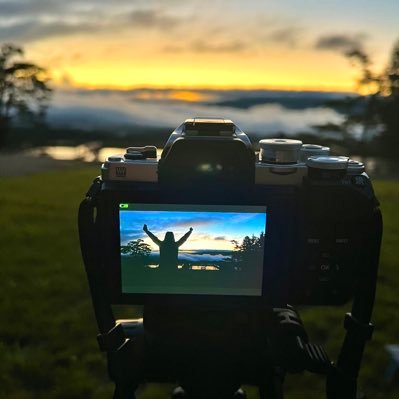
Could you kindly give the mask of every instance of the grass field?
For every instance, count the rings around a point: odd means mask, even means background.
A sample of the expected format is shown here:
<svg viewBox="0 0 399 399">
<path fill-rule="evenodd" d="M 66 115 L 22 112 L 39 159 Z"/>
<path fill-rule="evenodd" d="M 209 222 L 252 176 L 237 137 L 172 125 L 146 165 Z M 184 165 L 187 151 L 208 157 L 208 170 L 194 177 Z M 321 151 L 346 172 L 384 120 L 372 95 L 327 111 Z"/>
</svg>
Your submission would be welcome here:
<svg viewBox="0 0 399 399">
<path fill-rule="evenodd" d="M 86 278 L 81 260 L 77 232 L 77 207 L 90 182 L 97 172 L 97 167 L 84 169 L 52 172 L 26 177 L 0 178 L 0 391 L 0 398 L 13 399 L 73 399 L 82 398 L 110 399 L 112 395 L 112 386 L 108 381 L 104 359 L 98 349 L 95 337 L 97 333 Z M 384 381 L 383 374 L 389 360 L 383 345 L 399 342 L 398 299 L 399 284 L 398 257 L 399 233 L 399 182 L 375 182 L 375 187 L 382 206 L 385 224 L 377 300 L 373 319 L 376 329 L 373 341 L 367 346 L 360 378 L 360 388 L 368 394 L 367 398 L 399 398 L 398 386 L 393 386 Z M 301 313 L 312 340 L 326 345 L 333 358 L 337 353 L 343 336 L 342 319 L 349 306 L 342 308 L 303 309 Z M 321 378 L 305 374 L 287 377 L 287 398 L 320 398 L 325 384 Z M 167 397 L 168 387 L 152 386 L 142 391 L 140 398 L 156 398 Z M 250 388 L 249 397 L 256 398 L 256 390 Z M 139 310 L 133 308 L 131 317 L 135 316 Z"/>
</svg>

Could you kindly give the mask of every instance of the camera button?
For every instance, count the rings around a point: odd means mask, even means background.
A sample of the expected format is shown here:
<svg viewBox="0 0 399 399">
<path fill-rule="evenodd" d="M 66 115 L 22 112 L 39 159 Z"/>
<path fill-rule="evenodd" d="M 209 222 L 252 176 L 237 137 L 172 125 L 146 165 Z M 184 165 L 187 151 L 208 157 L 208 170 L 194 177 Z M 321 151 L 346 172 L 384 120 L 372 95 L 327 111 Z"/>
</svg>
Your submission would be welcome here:
<svg viewBox="0 0 399 399">
<path fill-rule="evenodd" d="M 355 186 L 362 187 L 366 185 L 367 183 L 367 181 L 365 177 L 360 175 L 361 176 L 357 175 L 358 176 L 353 176 L 352 181 L 352 182 Z"/>
</svg>

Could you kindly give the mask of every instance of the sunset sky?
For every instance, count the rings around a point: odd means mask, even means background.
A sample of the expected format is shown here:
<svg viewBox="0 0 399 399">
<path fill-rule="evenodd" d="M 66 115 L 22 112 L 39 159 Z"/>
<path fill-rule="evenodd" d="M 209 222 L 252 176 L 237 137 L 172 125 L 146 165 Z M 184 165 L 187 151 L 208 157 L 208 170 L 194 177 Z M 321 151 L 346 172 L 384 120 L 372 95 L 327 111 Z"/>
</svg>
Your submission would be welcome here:
<svg viewBox="0 0 399 399">
<path fill-rule="evenodd" d="M 356 72 L 343 54 L 355 47 L 364 49 L 372 55 L 376 69 L 381 69 L 388 61 L 390 51 L 399 34 L 399 0 L 377 1 L 373 0 L 331 1 L 309 0 L 266 1 L 174 0 L 123 0 L 117 1 L 95 0 L 0 0 L 0 43 L 11 42 L 22 45 L 25 49 L 27 58 L 49 69 L 55 85 L 67 87 L 127 89 L 141 87 L 164 88 L 266 88 L 353 91 Z M 175 95 L 194 102 L 198 94 L 183 91 Z"/>
<path fill-rule="evenodd" d="M 187 250 L 215 249 L 224 250 L 233 250 L 234 246 L 230 240 L 236 240 L 241 243 L 243 239 L 246 235 L 250 236 L 254 235 L 259 236 L 260 232 L 265 232 L 266 218 L 266 213 L 209 212 L 171 211 L 120 211 L 120 223 L 121 243 L 124 244 L 131 240 L 142 239 L 151 247 L 153 251 L 159 251 L 158 246 L 143 232 L 143 225 L 147 224 L 149 229 L 158 239 L 163 240 L 167 231 L 174 232 L 176 242 L 192 227 L 193 231 L 187 241 L 182 245 L 181 250 Z"/>
</svg>

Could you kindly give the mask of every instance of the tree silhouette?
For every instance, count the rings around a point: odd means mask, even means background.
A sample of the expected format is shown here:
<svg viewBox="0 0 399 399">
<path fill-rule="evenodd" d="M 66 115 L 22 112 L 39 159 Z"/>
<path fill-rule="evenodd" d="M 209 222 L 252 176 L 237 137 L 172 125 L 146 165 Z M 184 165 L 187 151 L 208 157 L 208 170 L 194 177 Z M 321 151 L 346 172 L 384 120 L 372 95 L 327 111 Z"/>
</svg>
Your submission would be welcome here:
<svg viewBox="0 0 399 399">
<path fill-rule="evenodd" d="M 248 271 L 252 270 L 256 270 L 256 266 L 260 259 L 263 259 L 264 245 L 264 239 L 265 235 L 262 231 L 259 236 L 252 235 L 251 237 L 245 236 L 241 244 L 235 240 L 231 241 L 234 245 L 234 251 L 232 257 L 233 262 L 238 264 L 237 268 L 241 270 L 244 266 Z"/>
<path fill-rule="evenodd" d="M 47 108 L 51 93 L 51 89 L 49 87 L 45 69 L 42 68 L 32 63 L 24 62 L 22 59 L 24 54 L 22 48 L 11 44 L 5 44 L 0 47 L 0 148 L 4 146 L 12 118 L 19 114 L 22 115 L 43 119 Z"/>
<path fill-rule="evenodd" d="M 121 253 L 124 254 L 139 258 L 143 260 L 149 256 L 151 252 L 151 249 L 149 245 L 145 243 L 142 239 L 136 239 L 138 240 L 133 240 L 128 242 L 126 246 L 121 246 Z"/>
<path fill-rule="evenodd" d="M 359 49 L 355 49 L 346 53 L 346 56 L 356 65 L 360 68 L 360 77 L 358 80 L 358 85 L 360 89 L 366 89 L 369 93 L 385 95 L 385 96 L 398 95 L 399 93 L 399 41 L 398 39 L 394 45 L 389 63 L 385 69 L 380 74 L 372 70 L 372 62 L 368 54 L 363 50 Z"/>
<path fill-rule="evenodd" d="M 360 114 L 349 114 L 345 123 L 348 126 L 359 123 L 363 126 L 363 131 L 362 138 L 368 139 L 371 133 L 380 131 L 379 140 L 380 147 L 385 153 L 385 155 L 396 155 L 396 149 L 399 144 L 399 39 L 395 44 L 392 52 L 390 61 L 386 68 L 380 73 L 373 71 L 370 56 L 360 49 L 354 49 L 345 55 L 360 69 L 360 77 L 358 80 L 358 87 L 367 93 L 366 98 L 355 98 L 351 105 L 355 108 L 361 100 L 365 102 L 363 107 L 364 111 Z"/>
</svg>

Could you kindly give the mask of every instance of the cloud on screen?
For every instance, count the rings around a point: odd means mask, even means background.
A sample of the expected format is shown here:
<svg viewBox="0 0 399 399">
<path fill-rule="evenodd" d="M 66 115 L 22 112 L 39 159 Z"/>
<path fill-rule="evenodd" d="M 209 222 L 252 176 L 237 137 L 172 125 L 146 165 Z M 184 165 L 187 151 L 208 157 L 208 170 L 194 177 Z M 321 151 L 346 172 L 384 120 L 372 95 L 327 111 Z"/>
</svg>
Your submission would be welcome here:
<svg viewBox="0 0 399 399">
<path fill-rule="evenodd" d="M 209 219 L 204 219 L 193 218 L 189 219 L 173 222 L 173 226 L 179 227 L 183 227 L 187 228 L 197 226 L 205 226 L 211 224 L 215 222 L 215 220 Z"/>
<path fill-rule="evenodd" d="M 220 254 L 213 255 L 209 254 L 196 254 L 182 253 L 180 254 L 179 255 L 179 260 L 189 261 L 194 262 L 200 261 L 209 262 L 215 262 L 227 260 L 230 260 L 231 258 L 232 257 Z"/>
</svg>

